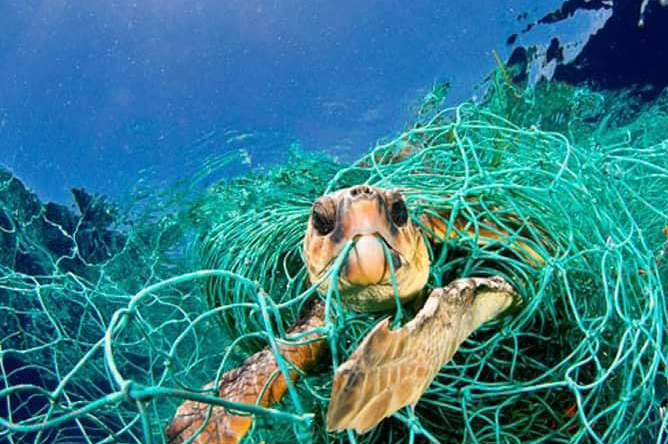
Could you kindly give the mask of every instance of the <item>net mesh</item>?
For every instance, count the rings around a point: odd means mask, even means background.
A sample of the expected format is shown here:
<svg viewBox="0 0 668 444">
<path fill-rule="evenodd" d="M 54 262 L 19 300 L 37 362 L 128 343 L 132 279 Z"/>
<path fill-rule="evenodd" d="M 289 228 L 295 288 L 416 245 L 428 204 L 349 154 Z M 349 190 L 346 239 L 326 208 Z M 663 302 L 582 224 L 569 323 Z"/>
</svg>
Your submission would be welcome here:
<svg viewBox="0 0 668 444">
<path fill-rule="evenodd" d="M 668 251 L 668 108 L 665 96 L 645 108 L 619 93 L 603 94 L 550 82 L 524 88 L 510 84 L 505 68 L 493 74 L 485 100 L 445 110 L 439 105 L 447 87 L 437 85 L 404 133 L 348 165 L 292 148 L 287 164 L 220 181 L 203 192 L 178 187 L 122 208 L 79 190 L 75 194 L 78 211 L 39 202 L 13 175 L 3 172 L 0 182 L 0 323 L 0 438 L 12 442 L 165 442 L 164 429 L 183 399 L 193 399 L 256 414 L 256 420 L 246 439 L 250 442 L 468 442 L 475 443 L 536 442 L 663 442 L 668 432 L 668 418 L 662 414 L 666 383 L 666 255 Z M 451 362 L 445 365 L 414 410 L 403 409 L 367 435 L 327 434 L 324 425 L 333 372 L 384 314 L 353 313 L 337 303 L 336 289 L 319 296 L 307 280 L 301 246 L 312 201 L 323 193 L 361 183 L 402 190 L 415 223 L 424 214 L 450 213 L 467 221 L 472 230 L 431 249 L 430 287 L 442 286 L 458 277 L 499 274 L 511 281 L 525 302 L 515 315 L 488 323 L 467 340 Z M 288 397 L 270 409 L 227 402 L 200 387 L 237 365 L 251 353 L 285 338 L 285 331 L 312 296 L 328 301 L 327 323 L 320 331 L 327 336 L 332 355 L 324 370 L 288 385 Z M 479 232 L 491 222 L 510 233 L 497 243 L 480 245 Z M 507 246 L 521 239 L 545 259 L 544 264 L 532 261 Z M 212 159 L 203 171 L 214 172 L 235 159 L 230 156 Z M 413 315 L 406 306 L 389 314 L 407 321 Z"/>
</svg>

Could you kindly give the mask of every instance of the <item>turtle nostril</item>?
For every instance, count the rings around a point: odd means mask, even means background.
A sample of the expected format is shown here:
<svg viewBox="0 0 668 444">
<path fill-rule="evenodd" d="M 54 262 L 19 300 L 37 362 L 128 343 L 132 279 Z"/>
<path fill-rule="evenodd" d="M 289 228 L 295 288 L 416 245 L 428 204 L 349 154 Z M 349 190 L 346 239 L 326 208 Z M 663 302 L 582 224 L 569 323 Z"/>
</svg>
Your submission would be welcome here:
<svg viewBox="0 0 668 444">
<path fill-rule="evenodd" d="M 370 196 L 374 194 L 374 192 L 372 188 L 366 185 L 360 185 L 355 187 L 354 187 L 350 190 L 350 194 L 352 197 L 356 197 L 361 195 L 366 196 Z"/>
</svg>

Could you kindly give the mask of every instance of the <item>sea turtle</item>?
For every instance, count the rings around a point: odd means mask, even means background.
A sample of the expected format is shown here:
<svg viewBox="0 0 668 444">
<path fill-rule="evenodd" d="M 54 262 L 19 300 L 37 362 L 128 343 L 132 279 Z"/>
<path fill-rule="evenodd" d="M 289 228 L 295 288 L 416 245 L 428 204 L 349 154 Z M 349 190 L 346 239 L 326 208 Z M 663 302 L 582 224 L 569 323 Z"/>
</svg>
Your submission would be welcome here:
<svg viewBox="0 0 668 444">
<path fill-rule="evenodd" d="M 456 279 L 447 286 L 426 291 L 430 264 L 427 242 L 438 242 L 474 230 L 457 217 L 448 226 L 449 214 L 441 213 L 440 217 L 424 216 L 418 224 L 411 219 L 401 192 L 362 184 L 337 191 L 318 198 L 312 207 L 303 244 L 305 261 L 311 283 L 318 283 L 321 292 L 327 291 L 331 279 L 321 279 L 350 241 L 354 242 L 341 268 L 338 283 L 342 302 L 355 311 L 378 311 L 392 309 L 397 302 L 396 293 L 403 303 L 413 299 L 425 302 L 416 316 L 400 328 L 389 330 L 389 318 L 382 321 L 369 332 L 352 355 L 336 370 L 327 417 L 327 430 L 332 431 L 351 429 L 363 434 L 404 406 L 414 406 L 440 369 L 456 352 L 461 343 L 481 324 L 496 317 L 518 302 L 520 298 L 509 283 L 499 276 L 485 276 Z M 209 405 L 187 400 L 178 409 L 166 432 L 169 443 L 179 443 L 199 432 L 193 443 L 229 444 L 238 442 L 249 429 L 253 417 L 235 415 L 221 407 L 214 407 L 208 417 Z M 281 374 L 270 381 L 278 367 L 273 354 L 268 347 L 245 360 L 241 366 L 224 374 L 219 380 L 218 393 L 222 398 L 266 406 L 279 400 L 286 391 L 286 382 Z M 320 334 L 312 333 L 308 344 L 281 346 L 282 355 L 296 368 L 308 372 L 326 357 L 327 342 Z M 325 302 L 316 296 L 306 307 L 297 321 L 287 332 L 288 336 L 302 333 L 325 323 Z M 487 220 L 484 228 L 478 227 L 476 234 L 479 244 L 508 240 L 508 233 Z M 525 242 L 515 239 L 510 246 L 530 261 L 542 261 L 541 256 Z M 289 373 L 293 381 L 299 375 L 294 369 Z"/>
</svg>

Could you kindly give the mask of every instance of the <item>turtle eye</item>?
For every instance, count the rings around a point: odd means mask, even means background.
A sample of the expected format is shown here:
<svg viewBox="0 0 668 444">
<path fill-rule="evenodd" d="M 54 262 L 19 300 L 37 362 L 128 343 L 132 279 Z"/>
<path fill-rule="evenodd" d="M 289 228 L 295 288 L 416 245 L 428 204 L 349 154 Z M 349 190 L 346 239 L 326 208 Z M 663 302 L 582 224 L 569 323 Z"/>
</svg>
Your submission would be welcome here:
<svg viewBox="0 0 668 444">
<path fill-rule="evenodd" d="M 333 212 L 327 211 L 325 207 L 321 204 L 316 203 L 313 208 L 312 213 L 312 223 L 313 227 L 319 235 L 324 236 L 332 232 L 334 228 L 335 224 L 335 213 Z"/>
<path fill-rule="evenodd" d="M 408 219 L 408 214 L 407 209 L 405 203 L 402 198 L 394 201 L 391 207 L 390 214 L 392 220 L 397 226 L 402 227 L 407 223 Z"/>
</svg>

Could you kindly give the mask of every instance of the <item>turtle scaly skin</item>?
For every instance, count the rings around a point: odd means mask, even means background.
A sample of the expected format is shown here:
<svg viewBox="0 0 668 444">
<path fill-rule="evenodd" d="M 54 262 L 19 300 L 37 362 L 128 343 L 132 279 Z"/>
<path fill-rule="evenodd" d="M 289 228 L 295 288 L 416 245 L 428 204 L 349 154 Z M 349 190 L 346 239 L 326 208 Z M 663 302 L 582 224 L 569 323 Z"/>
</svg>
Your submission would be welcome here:
<svg viewBox="0 0 668 444">
<path fill-rule="evenodd" d="M 286 391 L 287 387 L 284 376 L 278 369 L 278 365 L 271 350 L 267 347 L 246 359 L 241 366 L 222 375 L 218 384 L 218 396 L 225 399 L 251 404 L 258 404 L 265 407 L 279 401 Z M 233 444 L 239 442 L 249 429 L 252 422 L 252 416 L 235 415 L 220 406 L 212 406 L 194 401 L 186 401 L 178 409 L 173 420 L 165 431 L 169 444 L 182 443 L 198 431 L 204 423 L 211 407 L 211 415 L 203 430 L 194 440 L 193 444 Z M 324 340 L 317 340 L 301 345 L 280 345 L 282 355 L 300 370 L 308 372 L 321 362 L 327 351 Z M 324 324 L 324 303 L 318 298 L 314 298 L 302 313 L 299 319 L 287 332 L 288 336 L 299 334 Z M 321 338 L 317 333 L 304 336 L 303 340 L 311 340 Z M 290 370 L 289 375 L 294 382 L 299 374 L 294 370 Z M 203 388 L 211 388 L 215 385 L 214 381 Z M 263 389 L 268 384 L 261 399 L 257 402 Z M 270 379 L 277 371 L 277 375 L 271 382 Z"/>
</svg>

